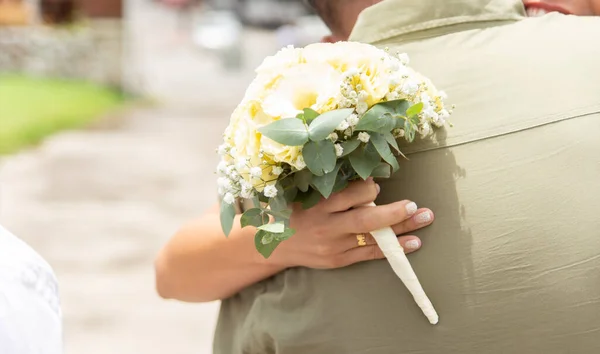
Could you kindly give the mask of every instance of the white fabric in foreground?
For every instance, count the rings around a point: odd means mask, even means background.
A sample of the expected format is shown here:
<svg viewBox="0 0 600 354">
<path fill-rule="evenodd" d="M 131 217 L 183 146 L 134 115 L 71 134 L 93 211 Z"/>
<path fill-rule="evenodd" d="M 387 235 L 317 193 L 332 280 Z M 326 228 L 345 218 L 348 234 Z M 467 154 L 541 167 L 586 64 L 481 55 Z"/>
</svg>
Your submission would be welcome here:
<svg viewBox="0 0 600 354">
<path fill-rule="evenodd" d="M 52 269 L 44 259 L 23 242 L 0 226 L 0 354 L 62 354 L 62 326 L 57 281 Z"/>
</svg>

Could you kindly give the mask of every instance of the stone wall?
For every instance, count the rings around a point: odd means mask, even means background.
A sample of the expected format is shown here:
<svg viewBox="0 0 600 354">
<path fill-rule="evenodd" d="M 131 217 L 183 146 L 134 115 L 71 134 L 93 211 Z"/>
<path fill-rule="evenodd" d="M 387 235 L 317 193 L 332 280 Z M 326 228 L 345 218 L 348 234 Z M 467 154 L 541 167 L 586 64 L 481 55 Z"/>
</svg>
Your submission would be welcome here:
<svg viewBox="0 0 600 354">
<path fill-rule="evenodd" d="M 37 26 L 15 27 L 0 27 L 0 72 L 16 72 L 39 76 L 89 80 L 93 82 L 124 88 L 123 75 L 125 61 L 123 51 L 124 44 L 123 23 L 120 19 L 99 19 L 90 21 L 70 27 L 53 27 Z"/>
</svg>

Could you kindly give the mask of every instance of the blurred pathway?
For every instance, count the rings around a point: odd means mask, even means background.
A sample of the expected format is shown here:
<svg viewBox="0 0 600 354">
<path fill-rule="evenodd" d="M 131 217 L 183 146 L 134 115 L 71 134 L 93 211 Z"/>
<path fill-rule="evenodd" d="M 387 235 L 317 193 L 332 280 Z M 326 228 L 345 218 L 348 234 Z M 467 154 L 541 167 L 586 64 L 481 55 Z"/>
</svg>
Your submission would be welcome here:
<svg viewBox="0 0 600 354">
<path fill-rule="evenodd" d="M 191 46 L 186 35 L 177 31 L 175 16 L 145 0 L 132 0 L 129 4 L 131 37 L 130 49 L 134 63 L 132 71 L 146 91 L 157 99 L 159 106 L 134 109 L 109 118 L 90 130 L 68 132 L 52 137 L 40 147 L 0 160 L 0 222 L 31 244 L 54 266 L 60 281 L 66 331 L 66 354 L 209 354 L 218 304 L 189 305 L 163 301 L 155 295 L 152 262 L 159 249 L 183 222 L 196 216 L 215 201 L 214 177 L 212 172 L 216 163 L 214 151 L 230 114 L 253 76 L 251 69 L 276 48 L 271 34 L 263 32 L 246 33 L 246 69 L 236 73 L 224 73 L 213 57 Z"/>
</svg>

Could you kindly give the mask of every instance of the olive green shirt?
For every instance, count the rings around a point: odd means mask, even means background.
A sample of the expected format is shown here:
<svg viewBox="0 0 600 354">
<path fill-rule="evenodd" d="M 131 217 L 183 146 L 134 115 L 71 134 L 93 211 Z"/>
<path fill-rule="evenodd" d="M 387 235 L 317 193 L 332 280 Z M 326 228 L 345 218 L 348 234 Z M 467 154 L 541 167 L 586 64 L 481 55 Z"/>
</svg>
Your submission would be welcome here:
<svg viewBox="0 0 600 354">
<path fill-rule="evenodd" d="M 439 131 L 435 138 L 402 147 L 410 160 L 401 160 L 401 171 L 381 183 L 380 204 L 409 198 L 434 210 L 437 219 L 433 225 L 415 233 L 425 241 L 423 249 L 408 257 L 440 316 L 440 324 L 431 327 L 386 261 L 368 262 L 337 270 L 290 269 L 248 288 L 223 302 L 215 339 L 215 354 L 350 354 L 480 354 L 484 353 L 547 354 L 600 354 L 600 130 L 600 19 L 550 14 L 537 18 L 526 18 L 521 0 L 386 0 L 362 12 L 351 39 L 409 53 L 412 65 L 449 94 L 449 101 L 458 105 L 451 119 L 455 127 Z"/>
</svg>

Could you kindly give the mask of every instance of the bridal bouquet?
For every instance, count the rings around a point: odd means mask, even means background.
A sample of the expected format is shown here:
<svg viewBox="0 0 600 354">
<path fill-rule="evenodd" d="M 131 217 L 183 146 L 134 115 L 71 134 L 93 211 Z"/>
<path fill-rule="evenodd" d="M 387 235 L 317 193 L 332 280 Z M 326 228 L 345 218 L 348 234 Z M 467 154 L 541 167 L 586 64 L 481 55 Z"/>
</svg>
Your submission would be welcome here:
<svg viewBox="0 0 600 354">
<path fill-rule="evenodd" d="M 407 66 L 407 54 L 393 54 L 370 45 L 348 42 L 331 44 L 315 44 L 302 48 L 284 48 L 274 56 L 266 58 L 240 104 L 234 112 L 224 135 L 224 143 L 217 149 L 222 158 L 217 168 L 219 191 L 221 198 L 221 222 L 224 233 L 228 236 L 233 226 L 236 199 L 252 199 L 255 207 L 246 211 L 241 218 L 241 227 L 256 226 L 255 244 L 258 251 L 267 259 L 280 243 L 293 236 L 294 230 L 289 227 L 290 203 L 301 203 L 306 209 L 347 186 L 349 181 L 371 177 L 386 178 L 399 169 L 396 154 L 401 155 L 397 141 L 402 138 L 411 143 L 418 133 L 422 139 L 431 136 L 434 127 L 444 127 L 450 112 L 444 105 L 445 93 L 436 90 L 430 81 Z M 371 232 L 393 269 L 407 287 L 431 323 L 438 323 L 438 317 L 409 263 L 391 228 Z"/>
</svg>

